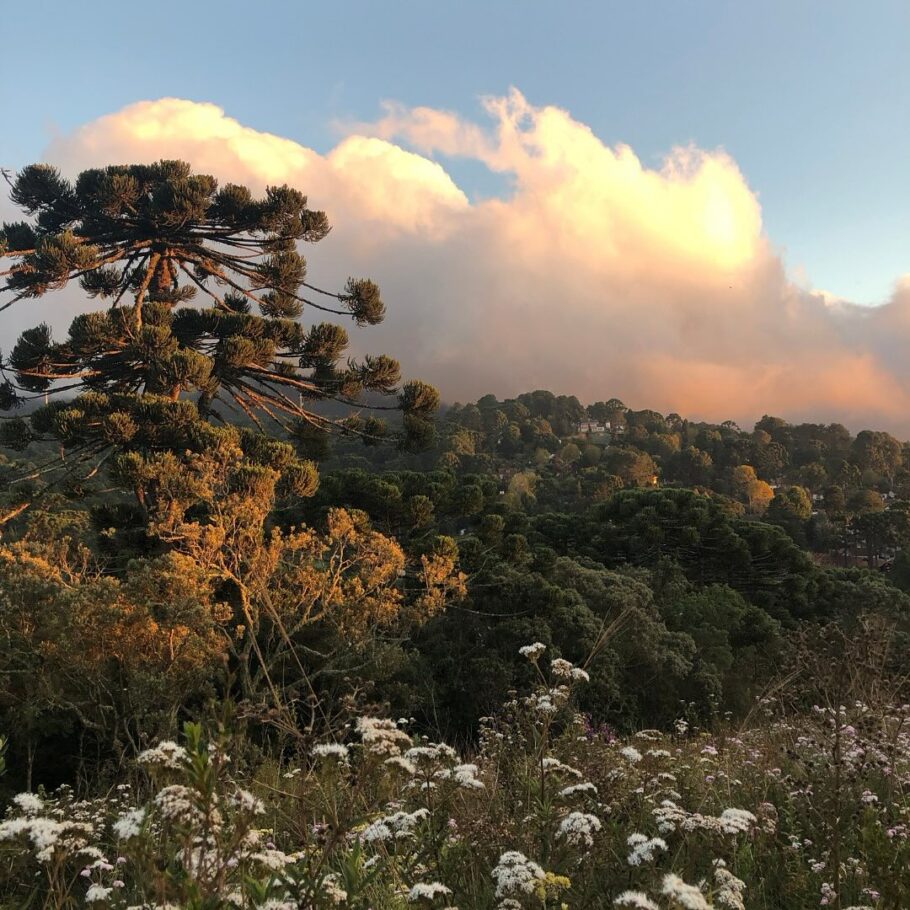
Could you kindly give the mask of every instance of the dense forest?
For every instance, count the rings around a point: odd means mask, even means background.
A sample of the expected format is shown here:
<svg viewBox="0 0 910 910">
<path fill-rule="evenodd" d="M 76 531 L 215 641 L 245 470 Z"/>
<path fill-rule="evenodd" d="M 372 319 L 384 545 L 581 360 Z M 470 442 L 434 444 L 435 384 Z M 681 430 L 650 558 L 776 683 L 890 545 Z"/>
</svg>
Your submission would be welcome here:
<svg viewBox="0 0 910 910">
<path fill-rule="evenodd" d="M 106 308 L 76 316 L 62 342 L 46 324 L 26 330 L 3 359 L 0 489 L 0 728 L 3 738 L 0 906 L 241 907 L 603 907 L 906 907 L 909 761 L 906 649 L 910 620 L 910 447 L 887 433 L 764 417 L 751 429 L 632 409 L 614 397 L 589 404 L 545 391 L 440 406 L 437 390 L 417 380 L 402 383 L 398 363 L 384 354 L 344 360 L 348 333 L 335 323 L 301 324 L 313 307 L 365 326 L 381 321 L 385 307 L 373 282 L 354 278 L 338 293 L 310 285 L 298 244 L 323 240 L 329 224 L 295 189 L 272 187 L 262 199 L 174 162 L 86 171 L 72 184 L 46 165 L 23 170 L 11 196 L 31 220 L 2 226 L 9 302 L 42 296 L 72 282 Z"/>
</svg>

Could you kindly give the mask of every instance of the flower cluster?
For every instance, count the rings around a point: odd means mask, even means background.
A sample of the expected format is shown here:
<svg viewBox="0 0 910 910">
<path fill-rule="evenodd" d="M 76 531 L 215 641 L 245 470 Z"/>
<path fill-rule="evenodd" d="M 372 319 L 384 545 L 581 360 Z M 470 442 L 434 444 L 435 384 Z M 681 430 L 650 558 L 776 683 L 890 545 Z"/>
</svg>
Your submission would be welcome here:
<svg viewBox="0 0 910 910">
<path fill-rule="evenodd" d="M 143 784 L 135 790 L 124 784 L 97 800 L 79 800 L 65 787 L 54 793 L 20 793 L 11 799 L 0 825 L 5 867 L 0 872 L 0 899 L 16 907 L 37 896 L 39 904 L 113 910 L 172 910 L 187 906 L 233 906 L 247 910 L 365 907 L 506 910 L 608 906 L 640 910 L 774 910 L 780 907 L 839 907 L 868 910 L 910 904 L 910 707 L 854 704 L 787 716 L 758 729 L 713 735 L 678 722 L 672 731 L 643 730 L 628 737 L 591 735 L 591 721 L 574 710 L 574 697 L 587 675 L 561 657 L 542 666 L 543 646 L 536 642 L 525 650 L 540 679 L 534 691 L 516 696 L 483 723 L 479 743 L 469 754 L 408 732 L 409 723 L 364 715 L 316 744 L 308 742 L 288 765 L 237 766 L 224 743 L 208 743 L 196 725 L 188 725 L 183 742 L 167 741 L 139 754 L 136 765 Z"/>
</svg>

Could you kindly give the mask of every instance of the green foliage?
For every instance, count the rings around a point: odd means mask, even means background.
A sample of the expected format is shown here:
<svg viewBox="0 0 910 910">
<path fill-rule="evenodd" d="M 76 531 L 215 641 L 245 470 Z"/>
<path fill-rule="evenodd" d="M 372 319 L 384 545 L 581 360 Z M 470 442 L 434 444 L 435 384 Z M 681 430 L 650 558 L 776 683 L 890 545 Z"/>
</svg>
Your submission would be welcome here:
<svg viewBox="0 0 910 910">
<path fill-rule="evenodd" d="M 193 174 L 187 162 L 163 161 L 150 165 L 114 166 L 84 171 L 71 183 L 48 165 L 31 165 L 16 174 L 10 198 L 34 220 L 31 225 L 4 225 L 0 254 L 12 260 L 0 293 L 9 295 L 5 306 L 21 299 L 38 297 L 77 280 L 88 297 L 105 300 L 105 309 L 76 316 L 64 341 L 56 341 L 46 323 L 24 331 L 0 368 L 5 372 L 1 403 L 6 410 L 37 396 L 77 391 L 61 408 L 33 415 L 28 434 L 18 422 L 6 432 L 5 442 L 21 448 L 45 436 L 106 463 L 113 451 L 167 447 L 182 453 L 186 434 L 206 435 L 192 423 L 235 420 L 238 414 L 261 429 L 264 420 L 283 433 L 305 424 L 311 435 L 301 440 L 304 453 L 320 455 L 315 436 L 335 431 L 375 441 L 385 434 L 380 424 L 314 407 L 322 401 L 360 409 L 397 394 L 397 403 L 383 406 L 404 413 L 400 442 L 415 451 L 433 440 L 432 417 L 439 395 L 423 382 L 409 382 L 400 388 L 399 364 L 385 354 L 342 363 L 349 336 L 339 325 L 320 322 L 306 328 L 297 321 L 307 307 L 350 318 L 359 325 L 380 323 L 385 311 L 378 287 L 367 279 L 349 279 L 341 293 L 328 292 L 307 282 L 307 264 L 297 246 L 322 240 L 330 230 L 324 213 L 309 209 L 305 195 L 287 186 L 271 187 L 257 200 L 245 187 L 229 184 L 220 188 L 213 176 Z M 298 478 L 289 484 L 300 494 L 314 490 L 314 483 L 300 481 L 311 469 L 299 463 L 288 468 Z"/>
</svg>

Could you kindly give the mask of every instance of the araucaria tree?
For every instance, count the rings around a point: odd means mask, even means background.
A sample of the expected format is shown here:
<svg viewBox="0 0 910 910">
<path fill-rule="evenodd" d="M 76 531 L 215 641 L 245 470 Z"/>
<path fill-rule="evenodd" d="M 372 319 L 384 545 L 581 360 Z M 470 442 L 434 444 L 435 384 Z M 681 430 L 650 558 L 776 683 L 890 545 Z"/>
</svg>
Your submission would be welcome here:
<svg viewBox="0 0 910 910">
<path fill-rule="evenodd" d="M 24 667 L 49 666 L 40 655 L 67 648 L 60 624 L 31 624 L 34 584 L 45 585 L 60 616 L 78 619 L 101 663 L 84 668 L 83 683 L 113 667 L 112 691 L 139 691 L 124 682 L 132 671 L 152 676 L 147 715 L 166 715 L 193 693 L 186 680 L 209 678 L 221 658 L 245 699 L 267 698 L 278 706 L 312 687 L 313 667 L 303 668 L 309 639 L 318 637 L 320 662 L 368 640 L 371 632 L 398 620 L 426 618 L 464 590 L 451 540 L 433 540 L 410 560 L 396 542 L 373 530 L 365 513 L 331 510 L 322 529 L 294 527 L 295 498 L 315 493 L 318 473 L 308 455 L 331 432 L 417 445 L 431 436 L 437 391 L 419 380 L 400 385 L 399 364 L 386 355 L 344 360 L 349 336 L 337 323 L 301 323 L 306 307 L 366 325 L 380 323 L 385 310 L 375 283 L 352 278 L 338 294 L 310 285 L 299 244 L 320 241 L 330 230 L 325 214 L 308 208 L 306 196 L 287 186 L 271 187 L 257 200 L 247 188 L 193 173 L 184 161 L 85 170 L 72 184 L 49 165 L 29 165 L 11 180 L 11 196 L 30 220 L 1 226 L 0 310 L 75 283 L 106 307 L 74 318 L 64 339 L 56 341 L 46 323 L 24 331 L 0 366 L 0 408 L 8 411 L 31 399 L 48 398 L 27 416 L 0 420 L 0 444 L 21 448 L 44 439 L 62 446 L 63 453 L 13 478 L 0 514 L 2 568 L 24 583 L 1 585 L 0 634 L 21 643 L 19 669 L 0 670 L 0 704 L 15 701 L 16 674 Z M 60 575 L 53 545 L 34 530 L 58 505 L 29 493 L 92 493 L 102 475 L 106 484 L 82 527 L 79 571 Z M 51 674 L 41 690 L 56 705 L 62 690 L 83 726 L 104 727 L 86 713 L 98 692 Z M 141 653 L 158 661 L 131 667 L 100 638 L 127 623 L 149 633 Z M 363 408 L 402 411 L 401 428 L 390 433 L 382 420 L 360 416 Z M 56 480 L 28 489 L 23 481 L 40 479 L 60 467 Z M 98 702 L 108 719 L 122 716 L 112 704 Z"/>
<path fill-rule="evenodd" d="M 201 417 L 224 421 L 232 410 L 258 424 L 268 419 L 308 439 L 335 429 L 373 439 L 386 433 L 383 422 L 348 412 L 342 417 L 318 413 L 313 404 L 329 400 L 360 409 L 365 392 L 376 409 L 376 397 L 398 395 L 386 408 L 404 411 L 403 440 L 414 442 L 430 432 L 427 419 L 439 401 L 435 389 L 415 380 L 399 389 L 400 365 L 385 354 L 341 362 L 349 341 L 344 327 L 324 321 L 304 327 L 299 320 L 306 306 L 368 326 L 382 321 L 385 309 L 377 285 L 367 279 L 349 279 L 342 292 L 329 292 L 307 282 L 307 265 L 297 245 L 322 240 L 330 230 L 325 213 L 308 208 L 306 196 L 289 186 L 271 187 L 257 200 L 244 185 L 219 185 L 213 176 L 193 173 L 185 161 L 163 161 L 150 165 L 114 166 L 84 171 L 71 183 L 49 165 L 28 165 L 11 180 L 11 198 L 32 220 L 2 225 L 0 254 L 8 263 L 1 272 L 0 309 L 77 282 L 89 296 L 106 302 L 106 309 L 76 316 L 65 339 L 57 343 L 46 323 L 25 331 L 1 365 L 0 406 L 8 410 L 27 398 L 62 392 L 87 393 L 31 420 L 6 425 L 6 440 L 24 442 L 44 432 L 91 451 L 148 444 L 159 449 L 187 413 L 175 404 L 185 395 Z"/>
</svg>

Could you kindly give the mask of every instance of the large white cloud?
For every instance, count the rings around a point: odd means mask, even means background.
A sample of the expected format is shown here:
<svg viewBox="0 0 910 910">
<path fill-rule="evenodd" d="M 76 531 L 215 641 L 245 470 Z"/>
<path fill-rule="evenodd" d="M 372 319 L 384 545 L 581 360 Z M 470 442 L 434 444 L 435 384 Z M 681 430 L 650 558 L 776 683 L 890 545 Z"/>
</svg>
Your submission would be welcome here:
<svg viewBox="0 0 910 910">
<path fill-rule="evenodd" d="M 69 173 L 90 165 L 181 156 L 201 170 L 259 187 L 289 181 L 309 194 L 312 206 L 326 209 L 337 227 L 310 255 L 313 279 L 339 283 L 350 271 L 379 280 L 390 311 L 385 324 L 362 334 L 363 345 L 399 356 L 409 374 L 435 381 L 449 400 L 494 392 L 502 396 L 541 386 L 590 400 L 618 395 L 632 405 L 708 418 L 749 420 L 769 411 L 794 419 L 841 420 L 854 427 L 876 425 L 910 433 L 910 372 L 904 352 L 910 339 L 910 281 L 897 282 L 893 298 L 876 309 L 864 309 L 794 285 L 762 229 L 760 204 L 733 160 L 724 152 L 685 147 L 671 150 L 659 169 L 646 168 L 628 146 L 610 147 L 562 109 L 532 106 L 514 89 L 508 96 L 485 101 L 490 129 L 444 111 L 389 105 L 379 122 L 357 125 L 325 156 L 288 139 L 246 128 L 214 105 L 175 99 L 139 102 L 54 140 L 45 157 Z M 433 156 L 467 157 L 508 178 L 508 195 L 472 203 Z"/>
</svg>

